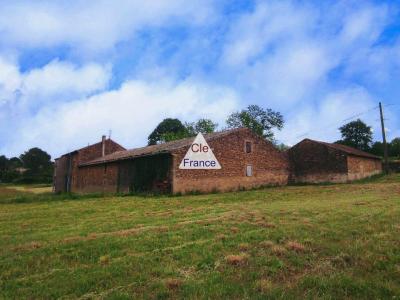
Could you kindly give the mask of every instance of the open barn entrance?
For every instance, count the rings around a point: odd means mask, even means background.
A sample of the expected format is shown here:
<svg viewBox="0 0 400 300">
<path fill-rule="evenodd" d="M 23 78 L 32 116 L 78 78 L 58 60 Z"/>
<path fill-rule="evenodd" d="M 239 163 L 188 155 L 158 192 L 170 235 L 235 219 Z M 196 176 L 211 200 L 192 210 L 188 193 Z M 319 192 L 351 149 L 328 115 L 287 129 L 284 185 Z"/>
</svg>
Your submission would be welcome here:
<svg viewBox="0 0 400 300">
<path fill-rule="evenodd" d="M 171 171 L 172 158 L 170 154 L 159 154 L 155 155 L 135 158 L 130 160 L 121 161 L 119 165 L 118 184 L 118 192 L 122 193 L 143 192 L 150 192 L 171 193 Z"/>
</svg>

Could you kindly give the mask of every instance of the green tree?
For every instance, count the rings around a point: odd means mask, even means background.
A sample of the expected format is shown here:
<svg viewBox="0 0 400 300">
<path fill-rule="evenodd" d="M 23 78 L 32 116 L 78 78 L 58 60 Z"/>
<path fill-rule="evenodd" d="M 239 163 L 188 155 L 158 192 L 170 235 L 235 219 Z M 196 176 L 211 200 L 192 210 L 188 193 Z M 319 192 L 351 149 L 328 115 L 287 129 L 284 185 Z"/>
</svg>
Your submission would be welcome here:
<svg viewBox="0 0 400 300">
<path fill-rule="evenodd" d="M 4 155 L 0 156 L 0 182 L 11 182 L 19 178 L 20 176 L 20 172 L 16 169 L 22 166 L 21 161 L 17 158 L 13 157 L 15 158 L 8 159 Z"/>
<path fill-rule="evenodd" d="M 20 158 L 16 157 L 13 157 L 9 159 L 9 165 L 10 169 L 16 169 L 22 167 L 23 165 L 22 160 L 21 162 Z"/>
<path fill-rule="evenodd" d="M 283 143 L 279 143 L 281 144 L 277 144 L 276 147 L 277 149 L 281 151 L 285 151 L 291 148 L 290 147 L 290 146 L 287 145 Z"/>
<path fill-rule="evenodd" d="M 264 109 L 256 105 L 250 105 L 245 109 L 241 111 L 235 112 L 230 115 L 226 121 L 228 128 L 235 128 L 246 127 L 252 130 L 256 134 L 269 140 L 273 140 L 274 136 L 272 129 L 276 128 L 279 130 L 283 128 L 284 122 L 283 116 L 278 112 L 274 111 L 271 109 Z"/>
<path fill-rule="evenodd" d="M 343 138 L 335 143 L 346 145 L 350 146 L 363 151 L 370 151 L 372 142 L 372 132 L 371 127 L 367 125 L 359 119 L 348 123 L 339 128 L 339 129 Z"/>
<path fill-rule="evenodd" d="M 377 141 L 373 143 L 371 148 L 369 152 L 377 156 L 384 156 L 384 147 L 382 142 Z"/>
<path fill-rule="evenodd" d="M 9 161 L 6 156 L 2 155 L 0 157 L 0 182 L 5 182 L 5 177 L 8 170 L 8 167 Z"/>
<path fill-rule="evenodd" d="M 148 137 L 148 145 L 153 145 L 171 140 L 178 138 L 186 137 L 188 135 L 187 130 L 180 120 L 171 118 L 167 118 L 157 125 L 157 126 L 153 131 Z"/>
<path fill-rule="evenodd" d="M 206 119 L 202 118 L 195 122 L 189 123 L 185 123 L 185 126 L 189 135 L 192 136 L 196 135 L 200 132 L 204 134 L 215 132 L 215 131 L 218 126 L 218 124 L 209 119 Z"/>
<path fill-rule="evenodd" d="M 394 157 L 400 157 L 400 138 L 398 137 L 396 138 L 394 138 L 390 143 L 389 152 L 389 156 Z"/>
<path fill-rule="evenodd" d="M 53 170 L 53 165 L 51 161 L 51 156 L 47 153 L 39 148 L 32 148 L 23 154 L 21 154 L 20 159 L 22 162 L 24 168 L 27 169 L 22 176 L 22 180 L 25 182 L 51 182 L 52 178 Z"/>
</svg>

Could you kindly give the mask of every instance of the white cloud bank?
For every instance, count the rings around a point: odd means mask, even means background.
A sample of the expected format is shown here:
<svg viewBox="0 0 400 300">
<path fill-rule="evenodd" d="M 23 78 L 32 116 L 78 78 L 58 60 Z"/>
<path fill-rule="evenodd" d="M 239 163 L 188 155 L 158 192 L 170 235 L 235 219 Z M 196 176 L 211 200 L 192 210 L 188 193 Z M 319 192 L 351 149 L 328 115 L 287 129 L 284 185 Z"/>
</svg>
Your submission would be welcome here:
<svg viewBox="0 0 400 300">
<path fill-rule="evenodd" d="M 331 141 L 339 138 L 337 130 L 343 119 L 377 105 L 377 90 L 370 87 L 394 81 L 400 74 L 399 42 L 379 44 L 382 34 L 391 20 L 390 8 L 387 4 L 341 1 L 328 6 L 295 1 L 257 1 L 253 10 L 244 12 L 228 20 L 222 15 L 215 16 L 214 3 L 208 0 L 132 1 L 111 1 L 38 2 L 18 1 L 3 3 L 0 12 L 1 53 L 16 53 L 26 50 L 61 47 L 65 46 L 85 63 L 80 66 L 67 61 L 54 60 L 41 68 L 21 72 L 17 61 L 0 59 L 0 153 L 14 156 L 34 146 L 39 146 L 55 155 L 95 142 L 111 129 L 116 140 L 128 147 L 143 145 L 150 131 L 165 117 L 177 117 L 185 121 L 200 117 L 209 117 L 223 125 L 225 116 L 233 110 L 254 103 L 281 111 L 287 122 L 283 131 L 276 134 L 278 139 L 292 145 L 306 136 Z M 160 33 L 161 39 L 154 44 L 161 49 L 146 48 L 139 64 L 141 73 L 136 70 L 135 80 L 122 79 L 123 83 L 120 88 L 108 90 L 114 66 L 109 52 L 120 42 L 131 40 L 135 33 L 154 27 L 170 28 L 175 26 L 185 28 L 185 36 L 171 55 L 162 43 L 170 36 Z M 219 59 L 209 73 L 196 77 L 208 56 Z M 388 115 L 391 136 L 399 133 L 398 117 Z M 378 131 L 376 112 L 360 116 Z M 185 69 L 186 60 L 173 59 L 177 51 L 190 59 L 190 68 Z M 213 27 L 219 38 L 214 40 L 206 35 Z M 184 78 L 174 73 L 174 67 L 184 70 Z M 211 41 L 219 44 L 215 48 L 202 47 L 202 43 L 208 45 Z M 110 64 L 96 63 L 96 59 Z"/>
<path fill-rule="evenodd" d="M 30 101 L 40 102 L 43 99 L 50 100 L 47 98 L 59 95 L 68 94 L 69 96 L 76 95 L 82 96 L 88 94 L 104 89 L 107 85 L 111 76 L 111 71 L 109 67 L 93 63 L 88 63 L 80 67 L 67 62 L 62 62 L 55 60 L 41 68 L 33 69 L 27 72 L 21 73 L 17 64 L 0 56 L 0 105 L 11 101 L 15 102 L 19 98 L 26 98 Z M 56 98 L 49 101 L 56 101 Z"/>
<path fill-rule="evenodd" d="M 172 117 L 190 121 L 202 117 L 206 117 L 221 123 L 225 120 L 226 115 L 236 109 L 238 105 L 238 98 L 234 92 L 226 88 L 201 84 L 188 81 L 174 83 L 166 81 L 158 82 L 147 82 L 136 80 L 125 82 L 119 89 L 109 91 L 51 108 L 41 110 L 34 118 L 23 120 L 13 137 L 0 152 L 17 154 L 34 145 L 41 147 L 55 156 L 98 141 L 102 134 L 107 134 L 110 129 L 116 141 L 127 147 L 143 146 L 148 135 L 163 118 Z"/>
<path fill-rule="evenodd" d="M 117 43 L 127 39 L 138 30 L 148 26 L 159 26 L 168 21 L 173 22 L 179 20 L 188 24 L 198 25 L 212 18 L 212 11 L 208 0 L 194 0 L 190 1 L 180 0 L 159 0 L 143 1 L 137 0 L 87 1 L 60 1 L 16 1 L 2 2 L 0 13 L 0 30 L 2 38 L 2 43 L 11 47 L 23 48 L 48 47 L 63 45 L 77 47 L 79 51 L 94 52 L 103 51 L 111 48 Z"/>
</svg>

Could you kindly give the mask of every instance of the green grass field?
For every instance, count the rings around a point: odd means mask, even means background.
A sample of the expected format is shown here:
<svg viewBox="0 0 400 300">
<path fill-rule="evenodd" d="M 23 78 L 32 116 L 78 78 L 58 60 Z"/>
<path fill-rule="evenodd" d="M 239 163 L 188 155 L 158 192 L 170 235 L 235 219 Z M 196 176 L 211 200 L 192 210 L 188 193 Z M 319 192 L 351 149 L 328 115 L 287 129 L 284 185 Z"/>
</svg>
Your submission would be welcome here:
<svg viewBox="0 0 400 300">
<path fill-rule="evenodd" d="M 0 186 L 0 298 L 72 298 L 91 299 L 174 298 L 251 299 L 279 298 L 283 299 L 314 298 L 336 299 L 341 298 L 361 298 L 400 299 L 400 175 L 392 175 L 352 184 L 283 187 L 233 193 L 174 197 L 162 196 L 147 197 L 133 196 L 120 197 L 51 195 L 45 187 L 26 187 Z"/>
</svg>

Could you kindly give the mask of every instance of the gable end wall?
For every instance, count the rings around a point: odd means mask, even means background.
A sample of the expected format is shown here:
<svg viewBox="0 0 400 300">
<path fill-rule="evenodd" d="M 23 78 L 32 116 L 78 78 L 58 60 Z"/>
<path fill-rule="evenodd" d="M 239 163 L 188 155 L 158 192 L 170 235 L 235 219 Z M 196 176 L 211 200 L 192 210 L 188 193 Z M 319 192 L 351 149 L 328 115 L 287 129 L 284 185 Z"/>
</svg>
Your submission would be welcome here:
<svg viewBox="0 0 400 300">
<path fill-rule="evenodd" d="M 380 160 L 354 156 L 349 155 L 347 159 L 348 169 L 348 181 L 356 180 L 373 176 L 382 173 L 382 163 Z"/>
<path fill-rule="evenodd" d="M 220 164 L 222 168 L 218 170 L 180 170 L 179 166 L 190 146 L 187 146 L 179 150 L 173 151 L 172 174 L 172 189 L 173 193 L 184 193 L 198 191 L 204 192 L 237 190 L 243 188 L 250 188 L 267 185 L 284 185 L 288 183 L 289 171 L 289 166 L 286 154 L 278 150 L 270 143 L 254 135 L 248 130 L 241 130 L 207 142 Z M 252 141 L 252 153 L 245 153 L 245 141 Z M 253 176 L 246 177 L 246 165 L 251 165 L 253 170 Z"/>
</svg>

